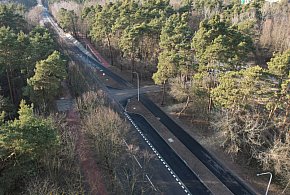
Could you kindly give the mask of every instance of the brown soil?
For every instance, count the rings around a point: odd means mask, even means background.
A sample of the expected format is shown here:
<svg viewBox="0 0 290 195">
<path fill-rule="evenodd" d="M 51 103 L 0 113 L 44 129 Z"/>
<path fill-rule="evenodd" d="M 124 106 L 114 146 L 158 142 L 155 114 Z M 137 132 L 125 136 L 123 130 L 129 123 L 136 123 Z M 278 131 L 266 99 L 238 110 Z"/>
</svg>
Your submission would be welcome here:
<svg viewBox="0 0 290 195">
<path fill-rule="evenodd" d="M 79 123 L 80 119 L 78 113 L 73 109 L 72 109 L 68 111 L 67 118 L 68 125 L 72 127 L 70 129 L 78 131 L 77 151 L 79 156 L 80 162 L 80 163 L 85 180 L 88 185 L 90 189 L 89 195 L 90 194 L 98 194 L 103 195 L 107 194 L 106 188 L 105 187 L 100 169 L 98 168 L 96 164 L 97 164 L 93 157 L 93 155 L 90 149 L 89 145 L 85 136 L 79 129 Z"/>
<path fill-rule="evenodd" d="M 256 173 L 267 172 L 257 168 L 259 165 L 249 165 L 248 162 L 244 156 L 235 157 L 228 154 L 225 151 L 221 146 L 224 139 L 222 134 L 207 128 L 207 124 L 206 124 L 201 121 L 195 121 L 190 118 L 192 117 L 184 116 L 179 118 L 176 113 L 167 113 L 170 117 L 188 133 L 194 138 L 205 148 L 223 164 L 231 170 L 239 177 L 255 189 L 258 193 L 263 194 L 265 193 L 269 180 L 269 175 L 257 177 Z M 280 186 L 274 183 L 271 183 L 269 191 L 269 194 L 282 194 L 282 190 Z M 149 94 L 149 96 L 162 110 L 166 112 L 167 108 L 160 105 L 160 95 L 156 94 Z"/>
<path fill-rule="evenodd" d="M 256 168 L 258 166 L 252 166 L 248 165 L 246 160 L 241 157 L 237 158 L 232 157 L 226 153 L 223 148 L 221 148 L 222 139 L 223 139 L 222 135 L 207 128 L 203 128 L 205 124 L 201 121 L 193 121 L 188 117 L 183 117 L 179 118 L 173 113 L 167 113 L 173 119 L 194 138 L 223 164 L 231 170 L 233 170 L 234 173 L 251 186 L 260 194 L 264 194 L 266 190 L 269 179 L 268 175 L 264 176 L 257 177 L 255 174 L 265 172 Z M 118 68 L 110 66 L 112 67 L 108 68 L 122 77 L 129 81 L 131 80 L 131 76 L 130 71 L 120 71 Z M 275 184 L 276 183 L 271 183 L 269 194 L 282 194 L 282 190 L 280 186 Z M 158 105 L 162 108 L 160 104 L 161 102 L 161 94 L 152 93 L 147 95 Z M 142 81 L 142 85 L 154 84 L 152 80 Z M 110 83 L 114 86 L 116 84 Z M 162 109 L 166 112 L 166 109 Z"/>
<path fill-rule="evenodd" d="M 89 189 L 87 194 L 93 194 L 106 195 L 107 191 L 104 183 L 103 176 L 100 170 L 97 166 L 97 164 L 90 149 L 87 139 L 83 133 L 80 128 L 80 118 L 79 114 L 76 109 L 72 106 L 67 112 L 67 116 L 66 119 L 68 126 L 71 131 L 76 131 L 78 135 L 77 146 L 77 152 L 79 156 L 80 165 L 82 170 L 82 174 L 84 175 L 85 181 Z M 67 86 L 64 82 L 62 85 L 63 89 L 63 94 L 62 92 L 63 99 L 68 99 L 66 100 L 72 99 L 71 95 Z"/>
<path fill-rule="evenodd" d="M 264 176 L 257 177 L 256 174 L 264 171 L 258 169 L 254 166 L 248 165 L 246 160 L 241 157 L 237 158 L 231 156 L 225 152 L 221 145 L 223 137 L 218 132 L 214 132 L 208 128 L 204 128 L 207 124 L 202 121 L 194 121 L 189 117 L 182 117 L 178 118 L 176 114 L 167 112 L 174 120 L 204 147 L 212 154 L 223 164 L 231 170 L 233 170 L 235 174 L 251 186 L 260 194 L 264 194 L 266 190 L 269 179 L 268 175 Z M 272 182 L 268 194 L 282 194 L 282 190 L 280 186 Z M 154 102 L 162 108 L 165 108 L 160 105 L 161 101 L 161 93 L 153 93 L 148 95 Z M 130 75 L 128 71 L 121 71 L 116 68 L 109 67 L 110 69 L 124 78 L 130 78 Z M 153 84 L 152 80 L 151 81 L 143 82 L 143 85 L 148 84 Z M 172 100 L 168 97 L 165 97 L 170 101 Z M 165 111 L 166 113 L 166 109 L 162 109 Z"/>
</svg>

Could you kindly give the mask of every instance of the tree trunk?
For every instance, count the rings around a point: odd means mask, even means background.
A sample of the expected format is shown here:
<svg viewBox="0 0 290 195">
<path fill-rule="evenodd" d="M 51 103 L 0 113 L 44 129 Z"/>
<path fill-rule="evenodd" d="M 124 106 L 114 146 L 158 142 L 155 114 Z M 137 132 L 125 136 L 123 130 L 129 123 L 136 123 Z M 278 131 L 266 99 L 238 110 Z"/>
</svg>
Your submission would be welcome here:
<svg viewBox="0 0 290 195">
<path fill-rule="evenodd" d="M 10 96 L 12 104 L 14 104 L 14 100 L 12 88 L 11 83 L 9 72 L 6 68 L 6 74 L 9 88 Z"/>
<path fill-rule="evenodd" d="M 163 82 L 163 86 L 162 99 L 161 104 L 163 107 L 165 100 L 165 93 L 166 81 Z"/>
<path fill-rule="evenodd" d="M 73 33 L 76 38 L 77 38 L 76 27 L 75 22 L 73 18 L 71 18 L 72 26 Z"/>
<path fill-rule="evenodd" d="M 190 97 L 188 96 L 187 95 L 187 100 L 185 105 L 182 109 L 178 114 L 178 119 L 180 117 L 183 112 L 187 109 L 190 101 Z"/>
<path fill-rule="evenodd" d="M 113 55 L 111 43 L 109 36 L 107 34 L 107 39 L 109 47 L 110 55 L 111 63 L 112 67 L 114 64 Z"/>
<path fill-rule="evenodd" d="M 268 120 L 270 120 L 272 118 L 276 111 L 278 107 L 278 104 L 276 103 L 274 108 L 272 109 L 271 110 L 268 116 Z M 276 102 L 280 102 L 282 97 L 279 97 L 278 101 Z"/>
<path fill-rule="evenodd" d="M 286 124 L 288 120 L 290 113 L 290 102 L 289 102 L 286 108 L 285 118 L 284 116 L 284 118 L 282 127 L 284 128 L 287 127 L 287 124 Z"/>
<path fill-rule="evenodd" d="M 131 57 L 131 81 L 133 84 L 133 79 L 134 75 L 133 74 L 135 67 L 135 59 L 133 54 Z"/>
<path fill-rule="evenodd" d="M 17 91 L 15 85 L 15 81 L 14 80 L 16 79 L 11 79 L 11 87 L 13 95 L 14 100 L 13 98 L 14 103 L 17 103 L 18 101 Z"/>
<path fill-rule="evenodd" d="M 209 88 L 208 91 L 208 113 L 210 113 L 212 108 L 212 103 L 211 92 L 211 88 Z"/>
</svg>

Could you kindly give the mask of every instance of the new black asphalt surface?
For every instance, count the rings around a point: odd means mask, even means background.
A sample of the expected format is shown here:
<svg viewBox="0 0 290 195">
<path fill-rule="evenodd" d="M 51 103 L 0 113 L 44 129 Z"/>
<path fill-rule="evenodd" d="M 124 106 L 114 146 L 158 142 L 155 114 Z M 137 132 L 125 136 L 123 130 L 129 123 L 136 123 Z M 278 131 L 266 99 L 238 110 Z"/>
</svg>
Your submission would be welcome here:
<svg viewBox="0 0 290 195">
<path fill-rule="evenodd" d="M 123 78 L 116 74 L 111 71 L 102 65 L 99 60 L 98 60 L 94 58 L 89 57 L 91 56 L 86 56 L 79 48 L 75 46 L 74 48 L 74 52 L 83 55 L 83 57 L 87 58 L 92 65 L 93 66 L 100 70 L 104 73 L 109 77 L 110 77 L 117 82 L 125 87 L 132 87 L 133 85 L 129 82 L 123 79 Z"/>
<path fill-rule="evenodd" d="M 141 116 L 137 114 L 129 113 L 128 113 L 133 120 L 135 124 L 139 127 L 145 136 L 157 150 L 159 153 L 163 158 L 185 185 L 192 194 L 195 194 L 200 195 L 198 194 L 205 195 L 212 194 L 207 188 L 200 180 L 190 169 L 184 162 L 172 149 L 162 138 L 148 122 Z"/>
<path fill-rule="evenodd" d="M 151 100 L 145 96 L 141 96 L 140 102 L 151 112 L 157 117 L 160 118 L 160 122 L 164 124 L 188 149 L 217 177 L 231 192 L 237 195 L 253 195 L 256 193 L 243 183 L 239 178 L 232 174 L 230 170 L 225 167 L 204 148 L 182 128 L 177 124 L 169 117 L 155 104 Z M 125 87 L 131 88 L 132 84 L 122 78 L 101 65 L 101 63 L 96 60 L 89 57 L 89 59 L 92 65 L 99 69 L 101 69 L 110 77 Z M 80 53 L 81 53 L 79 49 L 75 49 Z M 156 147 L 158 150 L 159 152 L 159 147 Z"/>
<path fill-rule="evenodd" d="M 160 118 L 160 122 L 164 124 L 188 149 L 217 177 L 231 192 L 237 195 L 253 195 L 256 193 L 243 183 L 239 178 L 232 174 L 230 170 L 225 167 L 205 149 L 193 138 L 182 128 L 177 124 L 169 117 L 154 103 L 146 96 L 141 96 L 140 102 L 151 112 L 157 117 Z M 101 63 L 96 60 L 89 57 L 89 59 L 92 65 L 99 69 L 101 68 L 104 72 L 106 74 L 113 79 L 118 82 L 125 87 L 132 87 L 132 84 L 122 78 L 101 65 Z M 82 52 L 78 49 L 75 49 L 80 53 Z M 159 152 L 159 148 L 157 147 L 157 148 Z"/>
<path fill-rule="evenodd" d="M 166 143 L 157 133 L 145 119 L 140 116 L 134 115 L 131 115 L 135 118 L 139 118 L 137 124 L 140 125 L 140 129 L 144 130 L 144 128 L 150 130 L 151 133 L 148 133 L 149 136 L 154 145 L 160 154 L 164 154 L 167 162 L 175 173 L 179 173 L 178 176 L 192 194 L 204 194 L 206 195 L 211 193 L 204 185 L 199 179 L 185 164 L 176 154 Z M 98 60 L 90 57 L 83 53 L 81 49 L 72 44 L 71 44 L 69 48 L 70 51 L 73 52 L 73 58 L 77 59 L 78 58 L 84 59 L 89 61 L 91 65 L 98 69 L 103 71 L 106 75 L 118 82 L 126 88 L 132 88 L 133 85 L 103 66 Z M 158 148 L 162 143 L 167 145 L 163 148 Z M 55 24 L 51 24 L 55 27 L 53 28 L 59 28 Z M 159 142 L 153 139 L 159 137 Z"/>
<path fill-rule="evenodd" d="M 249 187 L 242 182 L 239 178 L 235 176 L 216 159 L 205 149 L 194 139 L 187 133 L 169 117 L 157 106 L 148 98 L 146 96 L 142 96 L 141 101 L 147 109 L 153 113 L 156 117 L 160 118 L 160 122 L 162 122 L 182 143 L 216 176 L 230 191 L 237 195 L 250 195 L 255 194 Z M 121 77 L 103 66 L 98 60 L 85 55 L 79 48 L 75 47 L 73 49 L 76 54 L 80 54 L 84 57 L 88 59 L 92 65 L 98 69 L 103 71 L 106 75 L 110 77 L 120 84 L 127 88 L 131 88 L 132 84 L 125 80 Z M 171 162 L 172 158 L 168 158 L 167 163 Z M 159 150 L 163 150 L 162 147 L 155 147 Z M 141 123 L 140 126 L 144 125 L 144 123 Z M 187 186 L 187 182 L 183 181 Z M 177 175 L 181 178 L 182 175 Z M 141 127 L 142 131 L 145 129 Z M 174 164 L 173 162 L 169 165 Z M 187 170 L 190 172 L 192 170 Z M 177 171 L 173 169 L 175 172 Z M 186 174 L 185 172 L 182 174 Z M 152 141 L 151 139 L 148 140 Z"/>
<path fill-rule="evenodd" d="M 160 118 L 160 122 L 168 128 L 172 134 L 173 134 L 197 157 L 224 185 L 233 193 L 237 195 L 254 195 L 255 193 L 238 178 L 235 176 L 215 158 L 203 147 L 183 129 L 177 124 L 157 106 L 150 99 L 145 96 L 141 96 L 140 100 L 147 109 L 155 115 L 153 116 Z"/>
</svg>

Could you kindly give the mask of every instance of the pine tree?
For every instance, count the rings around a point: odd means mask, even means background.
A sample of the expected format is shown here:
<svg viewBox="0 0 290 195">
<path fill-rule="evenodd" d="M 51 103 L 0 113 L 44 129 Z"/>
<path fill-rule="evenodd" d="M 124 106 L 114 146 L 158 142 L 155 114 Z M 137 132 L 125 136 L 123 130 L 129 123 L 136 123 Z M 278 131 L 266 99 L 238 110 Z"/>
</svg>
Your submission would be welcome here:
<svg viewBox="0 0 290 195">
<path fill-rule="evenodd" d="M 74 11 L 72 10 L 68 10 L 64 8 L 61 8 L 58 14 L 60 26 L 66 31 L 69 31 L 73 33 L 75 37 L 77 36 L 76 32 L 77 27 L 77 23 L 78 17 Z"/>
<path fill-rule="evenodd" d="M 233 27 L 229 26 L 229 24 L 223 21 L 220 16 L 216 16 L 211 19 L 201 22 L 200 27 L 193 39 L 192 46 L 195 52 L 201 70 L 221 70 L 219 71 L 237 70 L 241 69 L 245 64 L 247 57 L 253 50 L 252 41 L 250 37 L 243 34 Z"/>
<path fill-rule="evenodd" d="M 289 120 L 290 110 L 290 88 L 289 84 L 290 66 L 290 51 L 288 50 L 281 54 L 274 55 L 274 57 L 268 63 L 268 72 L 272 75 L 273 79 L 277 81 L 279 83 L 276 85 L 276 89 L 275 92 L 271 98 L 272 100 L 268 102 L 268 107 L 271 111 L 269 115 L 269 119 L 270 118 L 274 115 L 278 108 L 282 109 L 284 114 L 286 114 L 282 117 L 284 118 L 282 127 L 283 125 L 284 127 Z M 281 113 L 281 111 L 278 112 Z"/>
<path fill-rule="evenodd" d="M 269 63 L 268 61 L 268 68 L 270 73 L 274 75 L 279 79 L 281 80 L 287 78 L 289 74 L 290 68 L 290 50 L 288 50 L 281 54 L 277 54 L 272 58 L 271 59 Z"/>
<path fill-rule="evenodd" d="M 20 107 L 18 112 L 19 116 L 19 120 L 21 124 L 24 124 L 30 121 L 31 121 L 34 116 L 33 109 L 33 105 L 30 106 L 26 104 L 25 100 L 22 100 L 20 103 L 19 107 Z"/>
<path fill-rule="evenodd" d="M 15 70 L 19 69 L 18 65 L 17 67 L 18 58 L 16 58 L 18 50 L 17 49 L 18 42 L 17 39 L 17 35 L 8 27 L 1 27 L 0 30 L 0 73 L 1 73 L 5 72 L 8 83 L 8 86 L 10 94 L 10 98 L 12 102 L 13 103 L 15 99 L 15 90 L 13 80 L 12 80 Z"/>
<path fill-rule="evenodd" d="M 35 174 L 36 168 L 41 165 L 44 156 L 53 151 L 58 146 L 59 142 L 58 134 L 55 128 L 49 119 L 43 119 L 33 114 L 33 106 L 26 105 L 25 101 L 21 101 L 19 112 L 19 118 L 5 123 L 1 125 L 0 138 L 0 188 L 2 193 L 9 194 L 13 193 L 16 185 L 28 176 Z"/>
<path fill-rule="evenodd" d="M 90 34 L 92 38 L 98 41 L 101 41 L 106 40 L 106 44 L 108 45 L 110 53 L 111 65 L 114 65 L 113 54 L 112 42 L 113 30 L 113 26 L 119 15 L 119 8 L 120 4 L 121 3 L 117 2 L 113 4 L 112 3 L 106 4 L 103 7 L 100 11 L 96 12 L 94 20 Z"/>
<path fill-rule="evenodd" d="M 181 14 L 175 14 L 169 17 L 164 26 L 161 33 L 160 40 L 160 44 L 161 52 L 158 59 L 158 64 L 157 68 L 158 68 L 157 72 L 153 74 L 153 79 L 156 84 L 163 84 L 163 99 L 162 103 L 164 103 L 165 85 L 168 79 L 178 75 L 182 78 L 185 83 L 190 70 L 192 69 L 193 63 L 190 50 L 190 45 L 192 33 L 187 23 L 187 14 L 179 15 Z"/>
<path fill-rule="evenodd" d="M 1 27 L 5 26 L 6 27 L 10 27 L 13 31 L 18 32 L 25 29 L 25 25 L 26 23 L 23 17 L 16 10 L 20 8 L 15 4 L 2 4 L 1 2 L 0 7 L 0 25 Z"/>
<path fill-rule="evenodd" d="M 34 76 L 28 79 L 28 86 L 31 87 L 30 95 L 31 99 L 35 104 L 36 105 L 40 106 L 41 105 L 45 107 L 46 109 L 46 105 L 50 103 L 55 98 L 58 93 L 61 86 L 61 81 L 65 79 L 67 77 L 66 66 L 66 62 L 61 56 L 60 52 L 56 51 L 54 51 L 46 60 L 42 60 L 38 62 L 37 62 Z"/>
<path fill-rule="evenodd" d="M 29 34 L 29 43 L 26 52 L 27 59 L 26 70 L 22 71 L 26 73 L 26 78 L 29 78 L 33 76 L 33 72 L 36 62 L 47 58 L 54 50 L 56 46 L 54 41 L 51 35 L 48 31 L 48 30 L 39 26 L 33 29 Z"/>
</svg>

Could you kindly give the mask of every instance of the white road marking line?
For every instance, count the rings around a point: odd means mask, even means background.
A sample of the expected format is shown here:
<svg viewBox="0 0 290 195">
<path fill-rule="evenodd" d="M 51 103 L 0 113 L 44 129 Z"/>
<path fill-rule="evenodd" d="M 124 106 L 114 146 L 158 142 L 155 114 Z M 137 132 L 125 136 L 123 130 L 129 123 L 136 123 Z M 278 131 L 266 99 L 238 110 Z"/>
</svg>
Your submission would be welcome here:
<svg viewBox="0 0 290 195">
<path fill-rule="evenodd" d="M 128 116 L 126 115 L 129 120 L 130 120 L 133 125 L 138 131 L 139 133 L 150 147 L 160 160 L 170 173 L 173 177 L 184 190 L 186 194 L 191 195 L 186 189 L 186 187 L 179 179 L 174 173 L 163 159 L 159 154 L 157 151 L 149 141 L 140 130 L 130 117 L 128 114 Z M 154 189 L 156 192 L 157 190 L 150 179 L 146 173 L 146 177 Z M 141 164 L 139 162 L 135 156 L 134 157 L 139 166 L 142 168 Z"/>
</svg>

